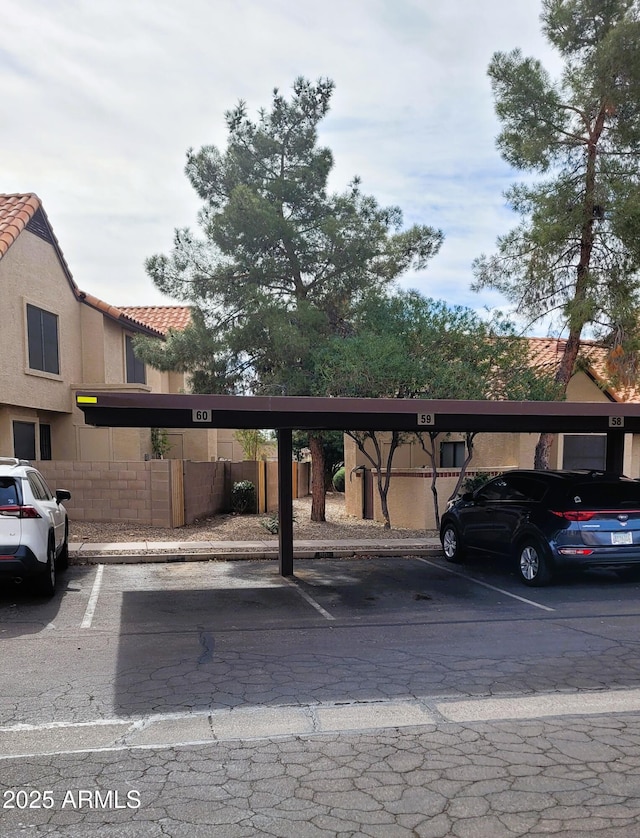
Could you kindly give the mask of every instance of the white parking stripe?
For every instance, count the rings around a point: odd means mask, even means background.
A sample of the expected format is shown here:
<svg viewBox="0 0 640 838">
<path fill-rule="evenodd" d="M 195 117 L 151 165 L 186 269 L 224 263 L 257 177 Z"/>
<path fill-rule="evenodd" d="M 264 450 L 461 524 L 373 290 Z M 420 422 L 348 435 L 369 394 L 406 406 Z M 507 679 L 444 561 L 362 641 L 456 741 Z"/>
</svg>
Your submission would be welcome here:
<svg viewBox="0 0 640 838">
<path fill-rule="evenodd" d="M 500 593 L 524 603 L 549 612 L 554 612 L 555 609 L 514 594 L 497 587 L 476 579 L 447 567 L 416 556 L 417 560 L 436 568 L 443 570 L 463 578 L 470 582 Z"/>
<path fill-rule="evenodd" d="M 0 728 L 0 763 L 43 756 L 188 747 L 235 741 L 248 742 L 282 736 L 336 735 L 341 733 L 395 729 L 423 725 L 434 726 L 453 722 L 460 725 L 511 720 L 575 717 L 599 716 L 613 716 L 640 711 L 640 689 L 582 691 L 572 694 L 559 693 L 444 701 L 428 697 L 407 700 L 363 701 L 339 703 L 324 702 L 307 705 L 274 707 L 254 706 L 198 712 L 151 715 L 134 718 L 116 718 L 74 723 L 19 724 Z"/>
<path fill-rule="evenodd" d="M 80 626 L 82 628 L 90 628 L 91 626 L 99 595 L 101 586 L 104 568 L 104 564 L 97 565 L 98 566 L 92 590 L 83 619 Z"/>
<path fill-rule="evenodd" d="M 289 579 L 284 579 L 288 584 L 292 585 L 301 596 L 329 621 L 335 620 L 334 616 L 328 612 L 306 592 L 300 588 L 299 584 L 295 580 Z"/>
</svg>

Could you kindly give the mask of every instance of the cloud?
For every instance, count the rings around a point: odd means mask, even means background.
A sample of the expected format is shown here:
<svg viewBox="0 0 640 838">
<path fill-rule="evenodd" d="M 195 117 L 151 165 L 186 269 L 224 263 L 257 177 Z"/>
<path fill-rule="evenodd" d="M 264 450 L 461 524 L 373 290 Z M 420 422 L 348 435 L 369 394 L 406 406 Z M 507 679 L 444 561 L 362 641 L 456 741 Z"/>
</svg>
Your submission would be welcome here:
<svg viewBox="0 0 640 838">
<path fill-rule="evenodd" d="M 426 294 L 479 308 L 500 303 L 495 294 L 471 294 L 471 260 L 494 247 L 496 237 L 513 225 L 501 193 L 517 177 L 499 158 L 493 141 L 497 132 L 486 69 L 493 52 L 518 47 L 542 59 L 552 71 L 558 66 L 539 32 L 540 0 L 450 0 L 446 3 L 416 0 L 184 0 L 23 0 L 4 9 L 0 44 L 0 95 L 2 99 L 0 192 L 35 191 L 42 199 L 78 286 L 112 303 L 124 305 L 169 304 L 144 273 L 144 259 L 157 252 L 169 252 L 175 227 L 195 226 L 199 203 L 184 174 L 185 150 L 205 144 L 226 145 L 224 112 L 244 98 L 251 113 L 269 104 L 273 87 L 288 91 L 295 77 L 329 76 L 337 83 L 330 113 L 322 125 L 320 140 L 334 151 L 333 187 L 342 189 L 356 173 L 362 178 L 362 188 L 383 203 L 401 206 L 407 223 L 427 223 L 444 230 L 445 245 L 427 270 L 405 280 Z"/>
</svg>

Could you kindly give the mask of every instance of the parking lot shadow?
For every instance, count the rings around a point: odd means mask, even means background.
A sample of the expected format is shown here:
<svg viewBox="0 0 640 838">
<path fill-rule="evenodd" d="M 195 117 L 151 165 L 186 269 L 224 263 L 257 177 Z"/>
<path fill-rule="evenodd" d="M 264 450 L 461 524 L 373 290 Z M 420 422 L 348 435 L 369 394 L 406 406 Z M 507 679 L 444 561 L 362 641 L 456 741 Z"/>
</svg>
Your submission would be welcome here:
<svg viewBox="0 0 640 838">
<path fill-rule="evenodd" d="M 273 632 L 293 623 L 301 629 L 314 627 L 320 618 L 290 588 L 268 587 L 221 588 L 212 589 L 125 591 L 122 598 L 118 655 L 115 688 L 115 710 L 124 714 L 194 710 L 237 706 L 248 702 L 260 703 L 281 698 L 282 668 L 268 663 L 275 653 Z"/>
<path fill-rule="evenodd" d="M 115 713 L 120 716 L 196 711 L 254 705 L 313 704 L 319 702 L 351 702 L 437 696 L 499 695 L 637 686 L 640 681 L 640 661 L 634 632 L 640 600 L 633 585 L 560 585 L 545 592 L 545 602 L 554 607 L 543 611 L 521 595 L 532 595 L 518 585 L 514 596 L 494 583 L 490 568 L 480 583 L 436 563 L 408 560 L 373 559 L 365 562 L 298 562 L 295 580 L 283 580 L 270 563 L 254 563 L 145 571 L 136 588 L 126 588 L 118 594 L 117 657 L 112 695 Z M 621 589 L 630 594 L 620 601 Z"/>
<path fill-rule="evenodd" d="M 50 598 L 44 598 L 36 592 L 33 586 L 27 582 L 17 584 L 7 581 L 0 584 L 0 633 L 3 639 L 40 633 L 48 628 L 58 617 L 64 598 L 80 591 L 79 580 L 92 572 L 89 568 L 74 568 L 74 574 L 63 573 L 58 576 L 56 594 Z"/>
</svg>

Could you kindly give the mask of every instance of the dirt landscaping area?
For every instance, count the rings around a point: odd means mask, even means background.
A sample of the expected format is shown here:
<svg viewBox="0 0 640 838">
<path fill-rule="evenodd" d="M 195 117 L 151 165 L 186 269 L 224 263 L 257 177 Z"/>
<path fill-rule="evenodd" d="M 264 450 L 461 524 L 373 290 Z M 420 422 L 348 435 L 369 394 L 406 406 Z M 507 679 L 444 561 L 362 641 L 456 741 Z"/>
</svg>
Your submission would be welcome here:
<svg viewBox="0 0 640 838">
<path fill-rule="evenodd" d="M 266 514 L 250 515 L 223 514 L 200 520 L 190 525 L 174 529 L 158 528 L 127 521 L 105 523 L 70 520 L 70 542 L 100 543 L 154 541 L 238 541 L 276 539 L 278 533 L 270 533 L 266 526 L 271 516 Z M 374 521 L 355 518 L 345 513 L 344 494 L 332 493 L 326 497 L 326 523 L 310 522 L 311 496 L 294 500 L 294 539 L 303 540 L 405 538 L 421 538 L 437 534 L 431 531 L 399 529 L 384 530 L 383 524 Z"/>
</svg>

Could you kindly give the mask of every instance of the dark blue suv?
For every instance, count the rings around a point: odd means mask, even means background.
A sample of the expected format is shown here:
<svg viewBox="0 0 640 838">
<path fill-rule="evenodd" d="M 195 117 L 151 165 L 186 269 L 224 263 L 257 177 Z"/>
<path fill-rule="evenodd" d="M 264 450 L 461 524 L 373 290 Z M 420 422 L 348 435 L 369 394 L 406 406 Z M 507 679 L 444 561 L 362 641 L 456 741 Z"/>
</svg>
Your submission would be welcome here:
<svg viewBox="0 0 640 838">
<path fill-rule="evenodd" d="M 497 554 L 514 558 L 517 575 L 528 586 L 546 585 L 556 572 L 571 568 L 614 568 L 622 572 L 640 570 L 640 482 L 628 478 L 599 471 L 557 471 L 513 470 L 494 478 L 472 493 L 467 493 L 454 500 L 442 517 L 440 535 L 445 557 L 449 562 L 460 562 L 466 552 Z"/>
</svg>

